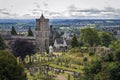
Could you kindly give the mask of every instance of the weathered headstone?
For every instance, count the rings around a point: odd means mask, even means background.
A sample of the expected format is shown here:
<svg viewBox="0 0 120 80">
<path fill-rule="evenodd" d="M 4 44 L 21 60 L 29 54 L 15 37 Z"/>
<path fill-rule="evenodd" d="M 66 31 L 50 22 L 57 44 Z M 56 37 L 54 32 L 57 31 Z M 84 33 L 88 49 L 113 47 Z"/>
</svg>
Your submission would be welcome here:
<svg viewBox="0 0 120 80">
<path fill-rule="evenodd" d="M 52 55 L 53 55 L 53 47 L 51 46 L 49 46 L 49 54 Z"/>
</svg>

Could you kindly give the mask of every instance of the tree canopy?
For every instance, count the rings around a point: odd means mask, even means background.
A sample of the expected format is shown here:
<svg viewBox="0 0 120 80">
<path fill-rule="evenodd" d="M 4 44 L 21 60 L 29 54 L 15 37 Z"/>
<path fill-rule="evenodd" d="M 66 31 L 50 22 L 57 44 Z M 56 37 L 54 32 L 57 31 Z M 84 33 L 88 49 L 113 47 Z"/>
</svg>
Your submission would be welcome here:
<svg viewBox="0 0 120 80">
<path fill-rule="evenodd" d="M 112 34 L 112 33 L 100 31 L 98 32 L 99 34 L 99 36 L 101 40 L 101 45 L 108 47 L 114 39 L 114 38 Z"/>
<path fill-rule="evenodd" d="M 35 53 L 34 49 L 35 51 L 35 45 L 33 43 L 23 39 L 18 39 L 16 40 L 15 41 L 13 45 L 12 44 L 12 49 L 13 53 L 16 57 L 20 57 L 22 60 L 27 56 L 25 55 L 30 55 Z"/>
<path fill-rule="evenodd" d="M 56 32 L 54 40 L 55 39 L 60 38 L 60 36 L 61 36 L 59 32 Z"/>
<path fill-rule="evenodd" d="M 112 51 L 114 60 L 120 62 L 120 40 L 119 40 L 112 42 L 110 46 L 110 47 Z"/>
<path fill-rule="evenodd" d="M 100 57 L 98 61 L 97 59 L 93 61 L 95 62 L 94 63 L 92 62 L 88 64 L 90 65 L 86 66 L 85 67 L 84 71 L 85 75 L 84 80 L 120 80 L 120 63 L 119 65 L 120 61 L 120 41 L 118 40 L 119 41 L 115 41 L 110 45 L 111 51 L 112 49 L 111 53 L 107 53 L 106 51 L 106 55 L 102 57 Z"/>
<path fill-rule="evenodd" d="M 0 50 L 4 50 L 6 47 L 6 45 L 3 38 L 1 34 L 0 35 Z"/>
<path fill-rule="evenodd" d="M 99 61 L 97 60 L 96 59 L 94 63 L 92 62 L 87 66 L 86 66 L 84 70 L 85 72 L 85 76 L 83 80 L 119 80 L 120 78 L 120 73 L 119 75 L 120 71 L 120 66 L 119 62 L 113 61 L 108 61 L 110 60 L 106 61 L 104 59 Z"/>
<path fill-rule="evenodd" d="M 82 42 L 85 44 L 89 44 L 91 46 L 95 46 L 100 45 L 108 47 L 111 43 L 111 42 L 115 40 L 115 39 L 112 33 L 101 31 L 96 30 L 91 28 L 84 28 L 86 29 L 81 29 L 80 40 Z"/>
<path fill-rule="evenodd" d="M 89 44 L 90 46 L 99 45 L 100 43 L 100 39 L 98 35 L 97 31 L 90 28 L 84 28 L 86 29 L 81 29 L 80 34 L 80 38 L 81 42 Z"/>
<path fill-rule="evenodd" d="M 115 51 L 120 50 L 120 40 L 119 40 L 112 42 L 109 47 L 113 50 L 111 51 Z"/>
<path fill-rule="evenodd" d="M 27 80 L 25 74 L 23 66 L 20 64 L 18 64 L 16 58 L 10 53 L 6 51 L 0 51 L 0 79 L 3 80 Z"/>
</svg>

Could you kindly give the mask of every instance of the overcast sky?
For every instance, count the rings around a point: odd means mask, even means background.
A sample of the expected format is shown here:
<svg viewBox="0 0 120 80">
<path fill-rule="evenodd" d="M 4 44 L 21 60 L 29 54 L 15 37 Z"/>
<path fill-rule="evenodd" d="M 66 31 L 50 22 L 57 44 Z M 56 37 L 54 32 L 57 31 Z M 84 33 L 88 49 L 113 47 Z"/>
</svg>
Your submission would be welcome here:
<svg viewBox="0 0 120 80">
<path fill-rule="evenodd" d="M 0 18 L 11 18 L 28 19 L 32 19 L 39 18 L 42 12 L 47 18 L 58 18 L 56 19 L 63 18 L 75 18 L 79 19 L 90 18 L 115 18 L 120 19 L 120 0 L 0 0 Z"/>
</svg>

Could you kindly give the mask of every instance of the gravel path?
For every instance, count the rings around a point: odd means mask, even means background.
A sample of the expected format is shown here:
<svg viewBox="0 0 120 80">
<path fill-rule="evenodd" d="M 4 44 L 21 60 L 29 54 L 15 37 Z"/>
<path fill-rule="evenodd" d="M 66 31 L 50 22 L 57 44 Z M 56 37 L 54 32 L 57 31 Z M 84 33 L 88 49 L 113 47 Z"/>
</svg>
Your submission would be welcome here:
<svg viewBox="0 0 120 80">
<path fill-rule="evenodd" d="M 56 78 L 60 80 L 66 80 L 66 78 L 64 76 L 56 75 Z"/>
</svg>

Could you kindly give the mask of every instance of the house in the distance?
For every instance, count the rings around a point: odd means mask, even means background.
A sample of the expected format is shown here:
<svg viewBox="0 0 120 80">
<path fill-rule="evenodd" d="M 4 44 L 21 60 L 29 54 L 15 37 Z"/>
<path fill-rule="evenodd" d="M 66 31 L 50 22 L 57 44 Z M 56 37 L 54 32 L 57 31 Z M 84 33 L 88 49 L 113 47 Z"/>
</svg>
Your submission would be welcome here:
<svg viewBox="0 0 120 80">
<path fill-rule="evenodd" d="M 62 52 L 67 50 L 67 45 L 68 47 L 67 42 L 64 38 L 60 37 L 62 38 L 59 38 L 55 39 L 54 44 L 54 51 L 62 51 Z"/>
</svg>

